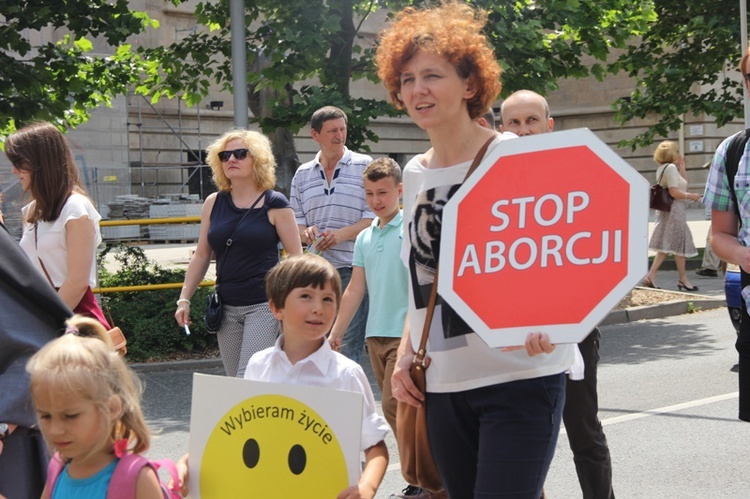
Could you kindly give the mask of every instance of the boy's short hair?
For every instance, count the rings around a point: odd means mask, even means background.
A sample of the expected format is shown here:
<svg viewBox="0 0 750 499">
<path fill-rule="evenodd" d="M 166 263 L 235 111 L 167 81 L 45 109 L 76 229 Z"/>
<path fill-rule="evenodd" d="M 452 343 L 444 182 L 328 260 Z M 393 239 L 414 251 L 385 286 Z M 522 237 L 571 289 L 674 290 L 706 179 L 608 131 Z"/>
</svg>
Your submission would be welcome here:
<svg viewBox="0 0 750 499">
<path fill-rule="evenodd" d="M 389 157 L 381 157 L 372 161 L 366 168 L 363 173 L 363 177 L 368 180 L 374 182 L 388 177 L 393 178 L 396 185 L 402 182 L 402 172 L 400 167 L 396 161 Z"/>
<path fill-rule="evenodd" d="M 289 257 L 272 268 L 266 276 L 266 293 L 269 300 L 278 308 L 284 308 L 286 299 L 293 289 L 311 286 L 315 288 L 323 289 L 326 283 L 330 282 L 336 297 L 336 307 L 340 304 L 342 292 L 342 283 L 338 272 L 329 261 L 322 257 L 307 253 L 300 256 Z"/>
</svg>

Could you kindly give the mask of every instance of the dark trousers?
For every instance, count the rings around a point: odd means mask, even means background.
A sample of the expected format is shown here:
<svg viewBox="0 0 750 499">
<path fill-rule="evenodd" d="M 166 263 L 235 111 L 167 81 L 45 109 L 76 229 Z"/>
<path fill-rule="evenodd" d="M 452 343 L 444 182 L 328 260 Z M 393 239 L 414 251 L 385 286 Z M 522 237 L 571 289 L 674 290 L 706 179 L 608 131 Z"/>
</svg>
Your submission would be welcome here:
<svg viewBox="0 0 750 499">
<path fill-rule="evenodd" d="M 456 393 L 427 393 L 426 400 L 428 434 L 432 452 L 448 496 L 452 499 L 482 499 L 495 498 L 538 499 L 555 450 L 565 397 L 565 373 L 551 376 L 514 381 Z"/>
<path fill-rule="evenodd" d="M 743 298 L 741 310 L 741 316 L 739 332 L 735 346 L 739 356 L 739 419 L 745 421 L 750 421 L 750 317 L 747 311 L 747 307 Z M 750 275 L 743 270 L 741 272 L 741 285 L 743 289 L 750 284 Z"/>
<path fill-rule="evenodd" d="M 599 345 L 601 336 L 600 329 L 596 328 L 578 345 L 585 363 L 584 379 L 573 381 L 566 376 L 566 401 L 563 413 L 563 419 L 584 499 L 614 499 L 612 484 L 612 468 L 610 455 L 605 434 L 598 416 L 597 369 L 599 358 Z"/>
</svg>

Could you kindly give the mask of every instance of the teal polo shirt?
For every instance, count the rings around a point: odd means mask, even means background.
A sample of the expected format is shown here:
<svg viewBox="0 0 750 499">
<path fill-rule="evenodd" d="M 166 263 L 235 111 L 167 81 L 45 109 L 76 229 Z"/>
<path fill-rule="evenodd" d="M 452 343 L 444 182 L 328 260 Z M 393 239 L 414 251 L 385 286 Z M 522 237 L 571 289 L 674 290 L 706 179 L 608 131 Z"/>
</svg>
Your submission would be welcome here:
<svg viewBox="0 0 750 499">
<path fill-rule="evenodd" d="M 364 268 L 369 298 L 369 309 L 366 330 L 366 337 L 402 337 L 408 306 L 408 272 L 400 257 L 401 248 L 403 243 L 403 216 L 401 210 L 382 230 L 378 228 L 379 218 L 374 219 L 370 227 L 359 234 L 356 239 L 354 251 L 353 265 Z"/>
</svg>

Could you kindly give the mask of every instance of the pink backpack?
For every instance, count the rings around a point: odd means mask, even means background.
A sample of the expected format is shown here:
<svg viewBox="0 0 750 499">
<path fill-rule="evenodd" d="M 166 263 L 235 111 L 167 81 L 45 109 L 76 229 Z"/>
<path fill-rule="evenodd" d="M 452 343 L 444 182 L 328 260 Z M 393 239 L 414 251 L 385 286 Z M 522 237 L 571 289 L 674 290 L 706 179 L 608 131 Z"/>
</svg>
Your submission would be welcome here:
<svg viewBox="0 0 750 499">
<path fill-rule="evenodd" d="M 116 466 L 110 481 L 107 492 L 107 499 L 132 499 L 136 497 L 137 479 L 143 467 L 148 466 L 158 473 L 159 468 L 165 468 L 172 477 L 174 485 L 171 489 L 159 479 L 164 499 L 177 499 L 182 497 L 180 493 L 180 482 L 175 464 L 171 459 L 152 461 L 138 454 L 128 453 L 122 456 Z M 46 489 L 51 497 L 57 479 L 65 465 L 65 464 L 57 452 L 50 461 L 47 472 Z"/>
</svg>

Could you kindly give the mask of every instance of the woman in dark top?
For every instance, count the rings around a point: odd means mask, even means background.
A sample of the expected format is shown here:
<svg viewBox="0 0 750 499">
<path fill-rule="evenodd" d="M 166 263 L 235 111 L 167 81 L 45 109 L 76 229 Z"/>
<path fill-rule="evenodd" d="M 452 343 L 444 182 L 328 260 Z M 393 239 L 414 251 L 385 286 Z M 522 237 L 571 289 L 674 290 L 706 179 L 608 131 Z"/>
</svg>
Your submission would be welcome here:
<svg viewBox="0 0 750 499">
<path fill-rule="evenodd" d="M 293 212 L 285 196 L 272 190 L 275 183 L 275 162 L 268 139 L 260 133 L 245 130 L 233 129 L 223 135 L 207 148 L 207 162 L 213 171 L 213 180 L 220 191 L 207 197 L 202 209 L 200 234 L 196 250 L 189 264 L 175 314 L 178 325 L 190 324 L 190 299 L 205 275 L 214 254 L 216 258 L 218 291 L 224 306 L 223 323 L 217 333 L 222 360 L 227 375 L 242 378 L 249 358 L 253 353 L 273 345 L 278 334 L 278 323 L 270 311 L 265 293 L 264 275 L 279 261 L 278 243 L 281 242 L 289 255 L 302 255 L 300 238 Z M 232 237 L 231 251 L 227 251 L 227 240 Z"/>
</svg>

